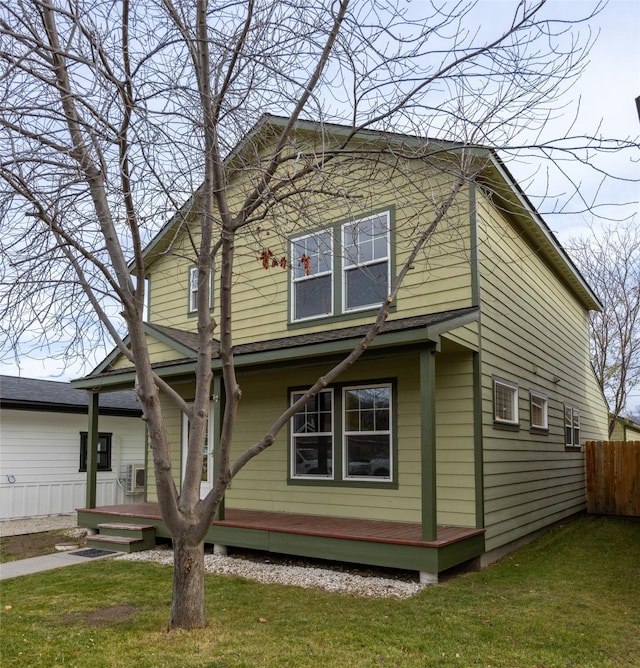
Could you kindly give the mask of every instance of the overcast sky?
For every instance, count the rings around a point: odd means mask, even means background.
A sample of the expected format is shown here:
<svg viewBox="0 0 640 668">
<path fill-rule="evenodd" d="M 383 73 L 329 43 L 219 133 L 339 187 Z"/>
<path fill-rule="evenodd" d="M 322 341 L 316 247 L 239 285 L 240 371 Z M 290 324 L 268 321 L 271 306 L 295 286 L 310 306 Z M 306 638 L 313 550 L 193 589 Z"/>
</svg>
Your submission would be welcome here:
<svg viewBox="0 0 640 668">
<path fill-rule="evenodd" d="M 588 68 L 580 81 L 570 93 L 572 102 L 580 99 L 579 129 L 586 132 L 598 129 L 602 136 L 637 137 L 640 133 L 640 122 L 634 99 L 640 95 L 640 0 L 610 0 L 606 8 L 591 24 L 594 30 L 600 30 L 600 35 L 590 54 Z M 30 377 L 63 380 L 77 377 L 89 372 L 102 356 L 100 351 L 95 358 L 83 366 L 77 366 L 64 370 L 58 362 L 20 358 L 20 367 L 13 363 L 0 362 L 0 373 Z M 547 222 L 563 244 L 572 237 L 587 233 L 590 218 L 584 214 L 547 217 Z M 580 0 L 549 0 L 549 13 L 583 13 L 594 4 Z M 637 184 L 612 184 L 608 197 L 619 203 L 640 199 Z M 610 157 L 609 167 L 619 173 L 638 178 L 640 169 L 638 164 L 614 155 Z M 506 5 L 515 5 L 515 0 L 482 0 L 489 20 L 492 12 L 503 12 Z M 580 174 L 577 178 L 582 181 L 586 192 L 598 186 L 593 177 Z M 636 214 L 636 223 L 640 224 L 637 204 L 624 208 L 625 215 Z M 631 408 L 640 404 L 640 394 L 636 394 L 630 403 Z M 516 177 L 521 178 L 517 168 L 512 168 Z M 535 195 L 523 184 L 528 194 Z M 620 215 L 623 210 L 617 209 L 615 215 Z"/>
</svg>

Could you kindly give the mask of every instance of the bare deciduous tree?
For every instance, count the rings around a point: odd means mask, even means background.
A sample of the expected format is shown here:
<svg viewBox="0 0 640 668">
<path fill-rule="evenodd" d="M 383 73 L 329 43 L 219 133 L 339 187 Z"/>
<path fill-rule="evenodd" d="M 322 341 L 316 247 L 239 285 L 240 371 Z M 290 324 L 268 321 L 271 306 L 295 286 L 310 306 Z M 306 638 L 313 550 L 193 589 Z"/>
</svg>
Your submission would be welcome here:
<svg viewBox="0 0 640 668">
<path fill-rule="evenodd" d="M 640 387 L 640 230 L 635 219 L 597 231 L 592 229 L 590 236 L 572 240 L 567 246 L 580 268 L 602 301 L 603 312 L 590 312 L 591 357 L 596 376 L 608 403 L 610 413 L 609 436 L 613 433 L 617 417 L 631 409 L 627 400 L 634 389 Z"/>
<path fill-rule="evenodd" d="M 30 343 L 50 345 L 64 356 L 83 355 L 107 336 L 136 367 L 138 396 L 149 433 L 162 516 L 173 537 L 175 561 L 171 627 L 191 628 L 205 625 L 203 539 L 228 485 L 245 463 L 268 447 L 298 408 L 357 359 L 380 329 L 408 268 L 428 257 L 429 240 L 435 228 L 456 209 L 456 195 L 478 170 L 476 146 L 505 151 L 535 151 L 583 161 L 587 151 L 628 149 L 636 144 L 561 133 L 557 140 L 544 134 L 550 119 L 560 114 L 559 95 L 581 74 L 591 42 L 590 34 L 580 41 L 573 22 L 548 15 L 544 0 L 513 2 L 512 15 L 490 28 L 478 28 L 474 3 L 413 3 L 311 0 L 226 2 L 193 0 L 1 0 L 0 158 L 3 273 L 2 317 L 9 354 Z M 258 236 L 264 221 L 278 221 L 277 233 L 286 238 L 290 221 L 303 221 L 336 197 L 349 204 L 349 179 L 374 183 L 381 164 L 400 170 L 410 161 L 450 171 L 448 190 L 432 192 L 428 210 L 416 210 L 406 260 L 366 337 L 343 361 L 321 377 L 303 397 L 275 420 L 266 434 L 235 461 L 229 458 L 241 393 L 234 366 L 232 313 L 236 244 L 239 236 Z M 194 399 L 188 403 L 152 370 L 143 323 L 144 295 L 144 267 L 143 248 L 162 223 L 175 215 L 184 218 L 182 227 L 193 239 L 190 257 L 198 272 L 197 313 L 198 350 Z M 212 337 L 217 336 L 226 398 L 220 438 L 220 459 L 214 488 L 202 502 L 198 496 L 212 375 Z M 190 421 L 188 456 L 180 493 L 175 484 L 168 439 L 158 394 L 166 394 Z M 299 142 L 296 127 L 303 118 L 314 120 L 322 133 L 327 122 L 341 123 L 348 130 L 314 146 Z M 271 142 L 254 144 L 248 134 L 265 111 L 288 119 L 272 129 Z M 455 164 L 432 149 L 428 137 L 456 142 Z M 215 259 L 218 299 L 217 322 L 209 311 L 211 266 Z M 411 149 L 394 138 L 385 143 L 385 130 L 424 139 Z M 370 130 L 376 141 L 362 141 Z"/>
</svg>

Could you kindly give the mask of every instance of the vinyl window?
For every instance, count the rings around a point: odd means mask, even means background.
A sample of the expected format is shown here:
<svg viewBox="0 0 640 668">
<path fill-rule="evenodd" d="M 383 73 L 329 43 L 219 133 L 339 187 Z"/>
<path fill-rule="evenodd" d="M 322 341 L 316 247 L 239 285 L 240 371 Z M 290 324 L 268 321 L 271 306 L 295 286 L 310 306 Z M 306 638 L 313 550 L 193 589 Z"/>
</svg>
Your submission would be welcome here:
<svg viewBox="0 0 640 668">
<path fill-rule="evenodd" d="M 322 391 L 314 397 L 292 417 L 291 438 L 291 478 L 333 478 L 333 391 L 329 389 Z M 303 396 L 304 392 L 291 392 L 291 402 L 295 403 Z"/>
<path fill-rule="evenodd" d="M 111 471 L 112 443 L 112 433 L 99 433 L 98 437 L 96 467 L 98 471 Z M 80 432 L 80 455 L 79 472 L 86 472 L 87 466 L 88 432 Z"/>
<path fill-rule="evenodd" d="M 565 445 L 568 447 L 580 447 L 580 412 L 578 408 L 574 406 L 565 404 L 564 408 L 565 418 Z"/>
<path fill-rule="evenodd" d="M 546 395 L 532 390 L 530 393 L 530 419 L 532 429 L 548 430 L 548 399 Z"/>
<path fill-rule="evenodd" d="M 292 240 L 290 252 L 292 266 L 291 279 L 291 322 L 299 322 L 314 318 L 345 314 L 378 306 L 387 298 L 390 290 L 391 262 L 390 239 L 390 211 L 377 214 L 341 224 L 327 229 L 297 237 Z"/>
<path fill-rule="evenodd" d="M 342 279 L 343 277 L 343 311 L 350 311 L 379 305 L 389 295 L 389 213 L 385 212 L 371 217 L 342 225 L 342 241 L 344 252 Z"/>
<path fill-rule="evenodd" d="M 322 391 L 295 414 L 291 420 L 290 463 L 290 479 L 329 480 L 335 483 L 365 481 L 372 483 L 392 482 L 394 475 L 392 408 L 393 395 L 391 382 L 343 386 Z M 290 395 L 291 403 L 295 402 L 304 395 L 304 391 L 293 391 Z"/>
<path fill-rule="evenodd" d="M 292 321 L 301 320 L 321 316 L 327 316 L 333 314 L 333 238 L 331 230 L 324 231 L 296 239 L 292 243 Z"/>
<path fill-rule="evenodd" d="M 191 267 L 189 270 L 188 283 L 189 287 L 188 292 L 188 312 L 193 313 L 197 312 L 198 305 L 197 301 L 198 297 L 199 282 L 198 271 L 197 267 Z M 209 294 L 209 305 L 211 308 L 213 301 L 213 292 L 212 285 Z M 213 277 L 213 271 L 212 273 L 212 279 Z"/>
<path fill-rule="evenodd" d="M 502 380 L 494 380 L 494 422 L 511 425 L 518 425 L 518 388 L 517 384 Z"/>
<path fill-rule="evenodd" d="M 343 389 L 343 423 L 344 427 L 343 444 L 343 477 L 350 479 L 373 478 L 377 480 L 391 480 L 392 447 L 391 430 L 391 385 L 385 384 L 373 386 L 347 387 Z"/>
</svg>

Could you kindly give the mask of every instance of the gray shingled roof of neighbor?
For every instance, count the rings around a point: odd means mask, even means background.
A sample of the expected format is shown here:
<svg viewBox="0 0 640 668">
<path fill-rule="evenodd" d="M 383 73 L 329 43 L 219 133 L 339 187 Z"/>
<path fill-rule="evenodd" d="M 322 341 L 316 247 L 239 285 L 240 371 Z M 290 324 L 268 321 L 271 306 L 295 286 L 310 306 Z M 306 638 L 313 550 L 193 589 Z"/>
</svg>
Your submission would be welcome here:
<svg viewBox="0 0 640 668">
<path fill-rule="evenodd" d="M 54 381 L 4 375 L 0 375 L 0 407 L 6 408 L 83 413 L 88 413 L 88 396 L 86 391 L 72 388 L 68 382 Z M 133 391 L 121 391 L 100 394 L 99 401 L 100 412 L 104 414 L 123 414 L 140 415 L 141 411 Z"/>
</svg>

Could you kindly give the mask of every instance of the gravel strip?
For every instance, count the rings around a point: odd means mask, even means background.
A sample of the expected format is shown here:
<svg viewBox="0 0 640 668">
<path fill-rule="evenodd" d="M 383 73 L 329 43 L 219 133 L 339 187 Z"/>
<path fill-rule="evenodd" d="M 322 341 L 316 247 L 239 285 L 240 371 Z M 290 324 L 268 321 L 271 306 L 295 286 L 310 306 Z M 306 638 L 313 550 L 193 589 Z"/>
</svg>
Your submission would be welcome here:
<svg viewBox="0 0 640 668">
<path fill-rule="evenodd" d="M 276 564 L 263 561 L 254 561 L 244 558 L 205 554 L 205 571 L 210 573 L 239 576 L 264 583 L 272 583 L 296 586 L 304 588 L 317 588 L 332 592 L 337 592 L 366 597 L 388 597 L 402 599 L 410 597 L 422 590 L 425 586 L 416 582 L 375 576 L 361 575 L 352 571 L 335 570 L 302 565 Z M 143 561 L 150 561 L 166 565 L 173 565 L 173 554 L 171 550 L 149 550 L 124 555 L 118 560 Z"/>
<path fill-rule="evenodd" d="M 77 527 L 77 514 L 74 512 L 70 514 L 11 520 L 0 521 L 0 537 L 22 535 Z"/>
</svg>

